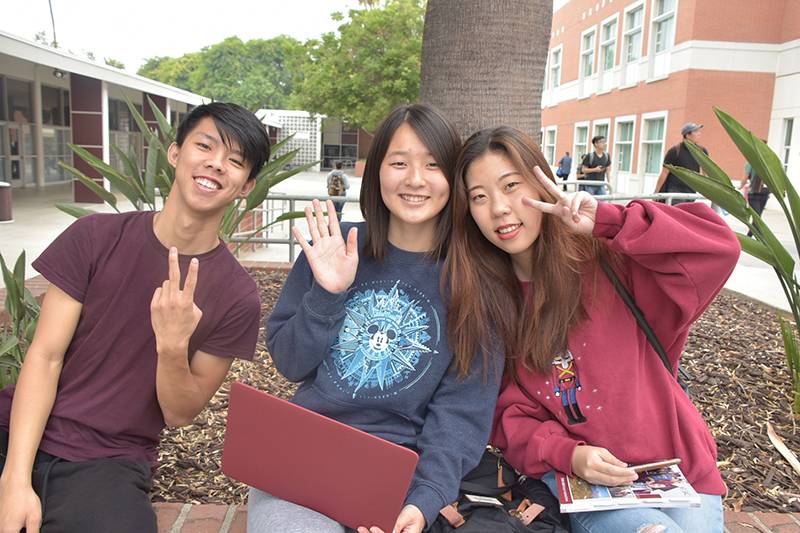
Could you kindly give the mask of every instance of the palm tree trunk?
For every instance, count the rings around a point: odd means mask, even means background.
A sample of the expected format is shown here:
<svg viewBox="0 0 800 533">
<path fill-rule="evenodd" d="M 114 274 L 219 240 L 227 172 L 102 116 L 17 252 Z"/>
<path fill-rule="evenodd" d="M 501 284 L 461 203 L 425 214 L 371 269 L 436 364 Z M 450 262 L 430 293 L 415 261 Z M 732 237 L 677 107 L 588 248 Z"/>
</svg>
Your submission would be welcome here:
<svg viewBox="0 0 800 533">
<path fill-rule="evenodd" d="M 483 127 L 503 124 L 513 126 L 539 139 L 541 112 L 541 99 L 547 53 L 550 41 L 553 0 L 428 0 L 424 29 L 420 96 L 422 101 L 436 106 L 455 122 L 463 137 Z"/>
</svg>

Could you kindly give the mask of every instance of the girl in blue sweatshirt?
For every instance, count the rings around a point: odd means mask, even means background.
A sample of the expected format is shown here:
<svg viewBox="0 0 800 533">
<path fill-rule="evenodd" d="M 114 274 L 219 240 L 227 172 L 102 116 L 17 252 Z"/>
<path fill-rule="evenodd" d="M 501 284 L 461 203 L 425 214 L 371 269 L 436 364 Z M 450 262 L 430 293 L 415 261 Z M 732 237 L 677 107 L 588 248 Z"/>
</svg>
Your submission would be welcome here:
<svg viewBox="0 0 800 533">
<path fill-rule="evenodd" d="M 440 509 L 456 499 L 461 478 L 478 463 L 488 438 L 499 382 L 491 363 L 480 358 L 455 357 L 447 343 L 446 303 L 440 294 L 440 275 L 450 232 L 448 212 L 453 169 L 461 141 L 454 127 L 437 111 L 423 104 L 396 108 L 377 129 L 366 163 L 360 200 L 365 223 L 339 225 L 331 202 L 327 202 L 327 220 L 319 201 L 305 211 L 312 239 L 310 244 L 294 229 L 303 250 L 289 275 L 267 326 L 268 349 L 278 370 L 291 381 L 302 382 L 293 400 L 297 404 L 387 440 L 419 451 L 420 460 L 394 530 L 406 533 L 418 533 L 434 521 Z M 257 489 L 251 489 L 248 510 L 248 531 L 344 532 L 343 526 L 314 511 L 278 499 Z"/>
</svg>

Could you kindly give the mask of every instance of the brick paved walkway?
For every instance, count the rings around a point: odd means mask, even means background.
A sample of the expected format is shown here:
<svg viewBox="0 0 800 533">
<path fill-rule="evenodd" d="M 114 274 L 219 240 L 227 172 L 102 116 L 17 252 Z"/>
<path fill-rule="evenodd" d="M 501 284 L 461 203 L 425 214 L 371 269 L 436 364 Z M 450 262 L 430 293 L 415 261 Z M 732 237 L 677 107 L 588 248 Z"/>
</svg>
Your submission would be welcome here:
<svg viewBox="0 0 800 533">
<path fill-rule="evenodd" d="M 156 503 L 154 507 L 158 517 L 159 533 L 246 533 L 246 506 L 204 505 L 196 505 L 173 503 Z M 800 513 L 789 514 L 769 513 L 739 513 L 727 511 L 725 515 L 725 533 L 800 533 Z"/>
</svg>

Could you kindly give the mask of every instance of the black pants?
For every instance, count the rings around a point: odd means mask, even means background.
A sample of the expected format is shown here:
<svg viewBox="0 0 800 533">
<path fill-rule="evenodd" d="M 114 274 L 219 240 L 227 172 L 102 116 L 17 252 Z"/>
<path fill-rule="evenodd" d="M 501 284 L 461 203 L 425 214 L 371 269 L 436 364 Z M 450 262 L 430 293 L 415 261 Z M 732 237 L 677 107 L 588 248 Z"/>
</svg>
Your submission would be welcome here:
<svg viewBox="0 0 800 533">
<path fill-rule="evenodd" d="M 337 217 L 339 221 L 341 221 L 343 208 L 345 204 L 345 200 L 343 197 L 341 200 L 337 199 L 333 201 Z M 346 236 L 344 236 L 345 238 L 346 240 Z"/>
<path fill-rule="evenodd" d="M 764 209 L 766 204 L 769 197 L 769 192 L 762 192 L 758 193 L 748 193 L 748 202 L 750 206 L 757 214 L 761 215 Z"/>
<path fill-rule="evenodd" d="M 769 197 L 769 192 L 763 192 L 759 193 L 748 193 L 748 203 L 753 210 L 760 216 L 764 209 L 767 201 Z M 752 231 L 748 230 L 747 236 L 752 238 Z"/>
<path fill-rule="evenodd" d="M 43 508 L 41 533 L 153 533 L 157 531 L 156 518 L 148 494 L 152 486 L 149 465 L 120 459 L 105 459 L 71 462 L 37 451 L 32 476 L 33 488 L 39 497 Z M 8 446 L 8 433 L 0 429 L 0 469 L 4 467 Z"/>
</svg>

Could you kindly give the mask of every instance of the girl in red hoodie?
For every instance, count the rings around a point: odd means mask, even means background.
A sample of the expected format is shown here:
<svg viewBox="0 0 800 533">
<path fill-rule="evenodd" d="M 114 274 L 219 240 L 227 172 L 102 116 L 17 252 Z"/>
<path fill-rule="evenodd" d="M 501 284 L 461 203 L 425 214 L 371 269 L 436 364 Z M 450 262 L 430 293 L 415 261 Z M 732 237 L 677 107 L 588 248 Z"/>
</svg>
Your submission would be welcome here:
<svg viewBox="0 0 800 533">
<path fill-rule="evenodd" d="M 691 325 L 710 304 L 734 268 L 740 251 L 738 240 L 722 219 L 705 205 L 696 202 L 675 207 L 648 201 L 635 201 L 626 206 L 599 202 L 586 192 L 564 193 L 556 186 L 539 147 L 525 134 L 507 126 L 474 133 L 462 148 L 453 191 L 453 236 L 447 266 L 452 291 L 449 312 L 450 343 L 456 353 L 478 353 L 486 347 L 502 344 L 507 354 L 506 378 L 497 404 L 492 441 L 521 473 L 544 480 L 555 494 L 554 472 L 574 474 L 590 482 L 610 486 L 628 484 L 638 476 L 627 466 L 678 457 L 687 479 L 702 496 L 702 508 L 669 509 L 645 508 L 571 514 L 573 531 L 658 532 L 721 532 L 723 528 L 721 497 L 727 491 L 716 464 L 716 444 L 700 413 L 666 368 L 600 266 L 604 261 L 618 273 L 666 351 L 673 369 L 677 367 Z"/>
</svg>

